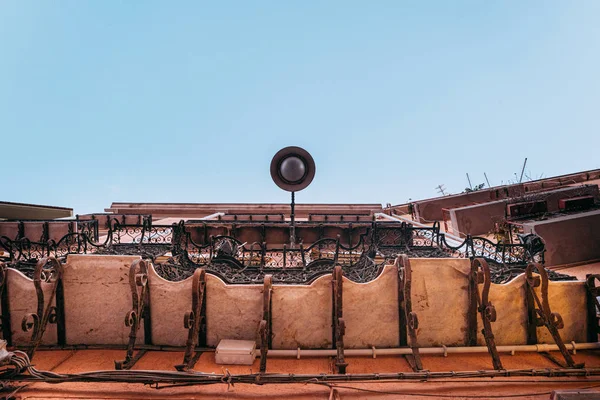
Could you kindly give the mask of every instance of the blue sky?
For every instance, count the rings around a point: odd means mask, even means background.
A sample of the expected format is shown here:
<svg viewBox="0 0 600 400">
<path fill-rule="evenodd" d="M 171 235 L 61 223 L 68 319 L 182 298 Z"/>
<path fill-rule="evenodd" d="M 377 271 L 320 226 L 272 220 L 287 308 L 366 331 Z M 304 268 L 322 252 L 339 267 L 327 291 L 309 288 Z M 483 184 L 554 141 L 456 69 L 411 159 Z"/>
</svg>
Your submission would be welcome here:
<svg viewBox="0 0 600 400">
<path fill-rule="evenodd" d="M 3 169 L 0 200 L 71 206 L 78 213 L 100 211 L 114 201 L 179 202 L 287 202 L 290 196 L 273 185 L 268 171 L 271 158 L 281 147 L 298 144 L 312 153 L 318 166 L 314 184 L 296 196 L 298 202 L 364 202 L 395 203 L 436 195 L 435 185 L 442 184 L 453 194 L 467 187 L 466 171 L 474 183 L 484 182 L 484 171 L 494 186 L 514 178 L 526 156 L 531 177 L 555 175 L 600 167 L 600 77 L 600 1 L 324 1 L 216 1 L 0 1 L 0 139 Z"/>
</svg>

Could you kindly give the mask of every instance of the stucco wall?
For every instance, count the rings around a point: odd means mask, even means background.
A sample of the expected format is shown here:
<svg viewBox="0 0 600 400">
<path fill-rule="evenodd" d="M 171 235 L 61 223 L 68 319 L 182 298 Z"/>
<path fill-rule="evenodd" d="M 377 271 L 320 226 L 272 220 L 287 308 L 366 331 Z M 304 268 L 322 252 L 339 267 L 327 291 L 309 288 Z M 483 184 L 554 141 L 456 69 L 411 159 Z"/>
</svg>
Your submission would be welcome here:
<svg viewBox="0 0 600 400">
<path fill-rule="evenodd" d="M 131 263 L 140 258 L 133 256 L 86 256 L 69 256 L 64 269 L 65 320 L 68 344 L 127 344 L 130 330 L 124 323 L 124 317 L 131 308 L 131 292 L 129 287 L 128 274 Z M 443 346 L 465 346 L 469 328 L 467 320 L 470 299 L 468 290 L 470 263 L 467 259 L 418 259 L 411 259 L 412 275 L 412 309 L 418 316 L 418 345 L 422 347 Z M 317 279 L 310 285 L 273 285 L 272 304 L 272 344 L 275 349 L 332 348 L 332 277 L 328 274 Z M 398 272 L 395 266 L 387 265 L 377 279 L 367 283 L 356 283 L 343 278 L 343 316 L 346 323 L 345 348 L 394 347 L 399 345 L 398 292 Z M 207 344 L 215 347 L 221 339 L 255 340 L 259 322 L 262 318 L 263 285 L 228 285 L 215 276 L 207 274 L 206 301 Z M 151 265 L 148 273 L 150 296 L 152 340 L 155 345 L 184 346 L 188 331 L 183 328 L 183 317 L 191 308 L 191 278 L 178 282 L 170 282 L 158 276 Z M 491 286 L 489 298 L 496 308 L 497 320 L 491 325 L 498 345 L 526 344 L 527 312 L 525 289 L 525 278 L 522 274 L 507 284 Z M 560 333 L 565 342 L 586 342 L 587 327 L 586 294 L 584 282 L 551 282 L 549 288 L 551 310 L 562 315 L 565 325 Z M 26 345 L 31 335 L 20 332 L 21 320 L 26 313 L 35 311 L 36 297 L 33 282 L 18 271 L 8 269 L 7 282 L 14 344 Z M 56 325 L 49 325 L 43 340 L 48 344 L 56 344 Z M 543 326 L 537 330 L 539 343 L 553 343 L 552 338 Z M 143 343 L 144 330 L 138 330 L 138 344 Z M 483 337 L 478 333 L 478 343 L 484 345 Z M 483 328 L 478 316 L 478 332 Z M 44 290 L 50 290 L 50 285 L 44 283 Z"/>
</svg>

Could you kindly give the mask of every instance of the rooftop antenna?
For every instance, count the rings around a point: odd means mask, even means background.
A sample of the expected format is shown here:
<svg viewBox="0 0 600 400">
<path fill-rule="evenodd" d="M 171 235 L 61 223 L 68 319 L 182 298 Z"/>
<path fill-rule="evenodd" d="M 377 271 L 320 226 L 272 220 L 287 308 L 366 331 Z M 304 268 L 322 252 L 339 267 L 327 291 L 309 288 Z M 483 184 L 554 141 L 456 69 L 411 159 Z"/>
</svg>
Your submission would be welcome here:
<svg viewBox="0 0 600 400">
<path fill-rule="evenodd" d="M 485 172 L 484 171 L 484 176 L 488 185 L 488 187 L 492 187 L 491 186 L 489 182 L 488 178 Z"/>
<path fill-rule="evenodd" d="M 291 146 L 282 149 L 276 153 L 271 162 L 270 169 L 271 176 L 276 185 L 282 189 L 291 193 L 291 213 L 290 218 L 291 222 L 290 229 L 290 247 L 294 249 L 296 244 L 295 227 L 295 192 L 305 189 L 313 181 L 316 170 L 316 166 L 313 158 L 307 151 L 299 147 Z"/>
<path fill-rule="evenodd" d="M 519 183 L 523 182 L 522 181 L 523 176 L 525 168 L 527 162 L 527 158 L 525 158 L 521 173 L 520 180 L 519 178 Z"/>
<path fill-rule="evenodd" d="M 441 195 L 446 196 L 445 189 L 444 185 L 442 184 L 439 185 L 435 188 L 438 189 L 438 193 L 443 194 Z"/>
<path fill-rule="evenodd" d="M 472 189 L 472 186 L 469 175 L 467 172 L 466 174 L 468 181 L 470 189 Z"/>
</svg>

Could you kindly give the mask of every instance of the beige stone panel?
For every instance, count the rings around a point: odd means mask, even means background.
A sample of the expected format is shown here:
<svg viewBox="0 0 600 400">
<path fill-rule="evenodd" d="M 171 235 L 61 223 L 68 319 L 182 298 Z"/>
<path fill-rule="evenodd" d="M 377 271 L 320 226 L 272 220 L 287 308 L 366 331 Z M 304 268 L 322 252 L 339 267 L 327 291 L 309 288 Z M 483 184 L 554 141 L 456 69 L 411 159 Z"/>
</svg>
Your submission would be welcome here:
<svg viewBox="0 0 600 400">
<path fill-rule="evenodd" d="M 32 331 L 24 332 L 21 328 L 23 318 L 27 313 L 37 313 L 37 297 L 33 281 L 15 269 L 7 268 L 7 283 L 10 317 L 11 324 L 12 340 L 14 345 L 25 345 L 30 343 Z M 56 324 L 52 324 L 48 323 L 42 339 L 42 344 L 57 344 L 57 333 Z M 44 301 L 45 307 L 51 294 L 54 283 L 42 283 L 42 287 L 44 294 Z M 51 304 L 55 305 L 54 299 Z"/>
<path fill-rule="evenodd" d="M 550 281 L 549 286 L 549 300 L 551 311 L 559 313 L 563 319 L 564 323 L 564 328 L 559 330 L 559 334 L 565 343 L 576 342 L 587 342 L 587 295 L 584 282 L 580 281 Z M 555 343 L 546 326 L 537 327 L 537 335 L 539 343 Z M 541 301 L 540 286 L 536 290 Z"/>
<path fill-rule="evenodd" d="M 227 285 L 217 277 L 207 274 L 206 318 L 207 322 L 207 346 L 216 347 L 221 339 L 256 340 L 259 323 L 262 319 L 262 296 L 263 285 Z"/>
<path fill-rule="evenodd" d="M 317 278 L 311 285 L 274 285 L 272 301 L 272 330 L 273 334 L 272 343 L 274 349 L 295 349 L 299 347 L 305 349 L 312 348 L 316 349 L 323 348 L 332 348 L 332 299 L 331 274 Z"/>
<path fill-rule="evenodd" d="M 130 329 L 124 323 L 126 315 L 132 308 L 132 296 L 129 284 L 129 269 L 132 262 L 141 257 L 134 256 L 97 255 L 69 255 L 64 270 L 64 281 L 66 336 L 67 344 L 128 344 Z M 137 333 L 137 343 L 144 343 L 144 330 L 142 325 Z"/>
<path fill-rule="evenodd" d="M 495 341 L 496 345 L 520 345 L 527 344 L 527 315 L 525 275 L 521 274 L 506 284 L 491 284 L 489 295 L 489 301 L 495 306 L 497 317 L 495 322 L 492 322 L 492 331 L 495 337 Z M 481 332 L 483 328 L 483 323 L 478 312 L 478 335 L 477 340 L 479 345 L 485 345 L 485 340 Z M 481 292 L 483 285 L 479 285 L 479 291 Z"/>
<path fill-rule="evenodd" d="M 369 283 L 356 283 L 344 277 L 343 286 L 343 315 L 346 325 L 344 340 L 345 347 L 350 348 L 390 347 L 399 347 L 398 292 L 398 276 L 397 267 L 387 264 L 379 277 Z"/>
<path fill-rule="evenodd" d="M 466 344 L 467 324 L 467 312 L 469 304 L 468 286 L 469 282 L 470 259 L 437 259 L 411 258 L 412 272 L 412 288 L 411 292 L 412 310 L 418 315 L 419 325 L 417 331 L 418 345 L 422 347 L 451 346 L 462 346 Z"/>
<path fill-rule="evenodd" d="M 188 330 L 183 325 L 185 312 L 192 311 L 192 276 L 182 281 L 173 282 L 164 279 L 157 274 L 153 266 L 151 266 L 148 273 L 150 293 L 152 338 L 153 344 L 157 345 L 180 346 L 185 346 L 188 334 Z"/>
</svg>

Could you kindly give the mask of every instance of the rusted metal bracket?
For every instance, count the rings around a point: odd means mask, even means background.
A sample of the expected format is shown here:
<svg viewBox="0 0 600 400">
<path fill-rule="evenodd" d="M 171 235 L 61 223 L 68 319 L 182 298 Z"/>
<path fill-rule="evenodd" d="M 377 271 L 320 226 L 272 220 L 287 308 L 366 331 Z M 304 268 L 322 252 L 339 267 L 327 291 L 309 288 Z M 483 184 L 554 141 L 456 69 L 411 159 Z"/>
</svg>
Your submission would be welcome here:
<svg viewBox="0 0 600 400">
<path fill-rule="evenodd" d="M 194 351 L 198 345 L 201 325 L 205 318 L 202 311 L 205 297 L 206 279 L 205 269 L 195 269 L 192 279 L 192 310 L 184 314 L 184 328 L 188 329 L 188 338 L 186 342 L 186 348 L 183 363 L 175 366 L 178 371 L 187 371 L 193 368 L 202 353 Z"/>
<path fill-rule="evenodd" d="M 1 311 L 0 322 L 3 340 L 7 342 L 8 346 L 12 346 L 12 332 L 10 314 L 9 300 L 8 293 L 7 276 L 6 265 L 0 261 L 0 291 Z"/>
<path fill-rule="evenodd" d="M 586 277 L 587 301 L 588 317 L 588 342 L 597 342 L 600 331 L 600 320 L 599 316 L 600 308 L 600 303 L 597 297 L 600 296 L 600 287 L 596 286 L 597 282 L 600 282 L 600 275 L 596 274 L 588 274 Z"/>
<path fill-rule="evenodd" d="M 56 258 L 48 257 L 38 261 L 35 267 L 33 279 L 37 297 L 37 308 L 36 313 L 29 313 L 24 316 L 22 320 L 21 327 L 24 332 L 32 331 L 31 339 L 26 352 L 30 359 L 32 359 L 38 346 L 41 342 L 48 323 L 57 324 L 58 344 L 62 346 L 65 342 L 64 319 L 64 304 L 62 286 L 63 265 Z M 46 303 L 42 286 L 42 282 L 54 283 L 49 297 Z M 56 306 L 52 306 L 52 302 L 56 299 Z M 59 295 L 61 299 L 59 302 Z"/>
<path fill-rule="evenodd" d="M 564 363 L 563 363 L 555 357 L 549 352 L 540 352 L 537 354 L 539 354 L 557 366 L 561 368 L 564 368 Z"/>
<path fill-rule="evenodd" d="M 334 347 L 337 351 L 335 365 L 338 374 L 345 374 L 347 365 L 344 359 L 344 346 L 345 322 L 343 318 L 343 310 L 342 306 L 343 302 L 343 298 L 342 294 L 343 290 L 343 272 L 341 266 L 337 265 L 334 269 L 332 279 L 333 307 L 333 339 Z"/>
<path fill-rule="evenodd" d="M 496 321 L 496 310 L 494 306 L 489 300 L 489 293 L 491 285 L 491 279 L 489 267 L 486 261 L 482 258 L 475 258 L 471 264 L 471 273 L 470 278 L 474 285 L 475 289 L 473 293 L 475 300 L 475 306 L 481 317 L 483 324 L 483 328 L 481 332 L 484 337 L 489 354 L 491 355 L 494 369 L 499 370 L 504 369 L 501 362 L 499 354 L 496 347 L 494 335 L 492 329 L 491 323 Z M 480 295 L 478 284 L 484 284 Z M 475 323 L 475 331 L 477 326 Z"/>
<path fill-rule="evenodd" d="M 266 371 L 268 350 L 271 346 L 271 314 L 272 290 L 272 275 L 265 275 L 264 279 L 263 296 L 263 316 L 259 326 L 260 348 L 261 355 L 260 360 L 260 373 L 265 373 Z"/>
<path fill-rule="evenodd" d="M 564 327 L 564 323 L 560 314 L 551 311 L 549 303 L 548 290 L 549 282 L 548 275 L 544 267 L 537 263 L 529 263 L 526 269 L 526 285 L 528 308 L 528 344 L 537 344 L 537 335 L 536 328 L 539 326 L 546 326 L 563 356 L 569 368 L 581 368 L 585 364 L 576 364 L 566 348 L 558 331 Z M 542 299 L 540 300 L 534 289 L 541 285 L 541 293 Z M 534 269 L 538 271 L 539 276 L 533 276 Z M 534 343 L 529 342 L 534 341 Z"/>
<path fill-rule="evenodd" d="M 335 265 L 338 263 L 340 246 L 340 236 L 339 233 L 336 237 L 335 253 L 334 254 L 333 264 Z"/>
<path fill-rule="evenodd" d="M 147 267 L 146 261 L 141 259 L 132 262 L 129 272 L 129 282 L 132 295 L 132 308 L 127 314 L 125 318 L 125 325 L 131 328 L 130 332 L 128 345 L 125 359 L 120 361 L 115 361 L 115 369 L 120 370 L 124 370 L 129 369 L 145 354 L 146 350 L 141 350 L 134 356 L 134 350 L 141 319 L 144 319 L 145 328 L 144 333 L 149 332 L 146 328 L 150 322 L 148 309 L 149 297 Z"/>
<path fill-rule="evenodd" d="M 400 346 L 410 345 L 412 352 L 412 357 L 406 357 L 409 363 L 414 371 L 418 371 L 423 370 L 422 362 L 420 356 L 417 340 L 418 318 L 416 313 L 412 311 L 411 288 L 412 270 L 408 256 L 403 254 L 396 259 L 396 266 L 398 270 L 398 294 L 399 316 L 399 336 Z M 408 330 L 408 341 L 407 338 L 407 328 Z"/>
</svg>

